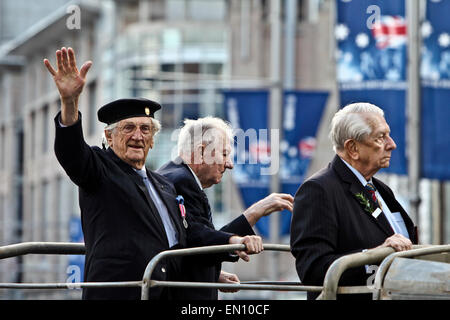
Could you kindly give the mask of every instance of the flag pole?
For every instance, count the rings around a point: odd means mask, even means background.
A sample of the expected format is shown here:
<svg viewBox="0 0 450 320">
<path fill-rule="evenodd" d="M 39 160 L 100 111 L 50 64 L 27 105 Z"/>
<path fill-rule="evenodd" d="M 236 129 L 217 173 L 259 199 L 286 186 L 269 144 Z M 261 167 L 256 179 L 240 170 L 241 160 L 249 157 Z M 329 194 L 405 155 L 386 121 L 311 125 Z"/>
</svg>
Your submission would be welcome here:
<svg viewBox="0 0 450 320">
<path fill-rule="evenodd" d="M 408 69 L 407 110 L 407 127 L 408 147 L 407 151 L 408 159 L 408 179 L 409 191 L 410 215 L 417 225 L 419 221 L 419 206 L 421 201 L 419 192 L 420 174 L 420 76 L 419 72 L 420 58 L 420 30 L 419 26 L 420 16 L 420 1 L 414 0 L 406 0 L 406 7 L 408 38 Z"/>
<path fill-rule="evenodd" d="M 270 128 L 271 152 L 270 193 L 279 192 L 280 185 L 279 176 L 279 150 L 281 127 L 281 108 L 282 98 L 280 58 L 281 42 L 281 0 L 271 0 L 270 5 L 270 55 L 271 59 L 270 68 L 271 85 L 270 90 Z M 270 242 L 276 244 L 280 242 L 279 232 L 280 228 L 280 216 L 278 212 L 275 212 L 270 215 Z M 279 267 L 278 263 L 277 252 L 274 251 L 271 256 L 270 269 L 270 277 L 273 281 L 277 281 L 279 277 Z"/>
</svg>

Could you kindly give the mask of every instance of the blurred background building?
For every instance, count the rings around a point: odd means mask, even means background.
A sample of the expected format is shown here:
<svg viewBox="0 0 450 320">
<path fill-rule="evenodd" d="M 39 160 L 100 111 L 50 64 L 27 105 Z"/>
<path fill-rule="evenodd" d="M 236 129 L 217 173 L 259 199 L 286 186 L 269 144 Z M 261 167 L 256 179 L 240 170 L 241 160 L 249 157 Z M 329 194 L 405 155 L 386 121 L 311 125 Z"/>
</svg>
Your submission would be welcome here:
<svg viewBox="0 0 450 320">
<path fill-rule="evenodd" d="M 160 101 L 164 107 L 157 115 L 163 126 L 155 147 L 149 154 L 147 167 L 156 169 L 175 155 L 176 131 L 184 119 L 211 115 L 225 117 L 221 89 L 270 89 L 273 84 L 271 69 L 271 14 L 275 1 L 263 0 L 44 0 L 37 2 L 22 0 L 0 0 L 0 245 L 31 241 L 81 241 L 77 189 L 59 165 L 53 151 L 54 127 L 53 120 L 59 109 L 59 97 L 52 80 L 42 62 L 45 57 L 55 62 L 55 51 L 64 46 L 74 48 L 79 65 L 88 59 L 94 61 L 80 102 L 85 138 L 90 145 L 100 145 L 103 127 L 97 120 L 96 112 L 101 105 L 117 98 L 142 96 Z M 334 154 L 327 136 L 330 119 L 339 106 L 335 57 L 335 0 L 285 0 L 279 2 L 281 31 L 280 48 L 280 80 L 284 88 L 327 91 L 330 95 L 318 130 L 316 149 L 306 176 L 326 165 Z M 0 282 L 65 282 L 80 275 L 69 266 L 83 266 L 78 257 L 30 255 L 0 261 Z M 436 180 L 422 179 L 420 212 L 416 221 L 419 225 L 421 243 L 446 243 L 450 242 L 449 194 L 447 184 Z M 207 190 L 214 212 L 215 225 L 219 227 L 243 211 L 244 205 L 232 176 L 229 172 L 221 183 Z M 269 254 L 253 257 L 251 263 L 224 264 L 224 270 L 237 273 L 242 280 L 274 280 Z M 80 290 L 0 290 L 0 299 L 31 299 L 80 298 Z M 277 262 L 276 280 L 298 281 L 293 258 L 284 253 Z M 407 177 L 393 174 L 381 174 L 408 208 Z M 221 294 L 221 298 L 302 298 L 302 294 L 241 292 L 237 294 Z M 288 235 L 279 239 L 281 243 L 288 243 Z"/>
</svg>

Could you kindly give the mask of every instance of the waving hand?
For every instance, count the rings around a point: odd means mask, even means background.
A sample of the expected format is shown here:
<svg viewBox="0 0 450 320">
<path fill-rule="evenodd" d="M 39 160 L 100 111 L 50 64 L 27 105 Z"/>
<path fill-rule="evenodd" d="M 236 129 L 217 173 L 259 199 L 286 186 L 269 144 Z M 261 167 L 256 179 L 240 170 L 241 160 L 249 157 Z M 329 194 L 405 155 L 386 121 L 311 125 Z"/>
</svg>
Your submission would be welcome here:
<svg viewBox="0 0 450 320">
<path fill-rule="evenodd" d="M 73 49 L 64 47 L 56 52 L 57 71 L 53 68 L 48 59 L 44 59 L 44 63 L 48 70 L 52 76 L 60 94 L 62 104 L 61 115 L 61 122 L 65 125 L 70 125 L 78 120 L 78 100 L 86 81 L 86 75 L 92 65 L 91 61 L 84 63 L 80 70 L 77 69 L 75 54 Z"/>
</svg>

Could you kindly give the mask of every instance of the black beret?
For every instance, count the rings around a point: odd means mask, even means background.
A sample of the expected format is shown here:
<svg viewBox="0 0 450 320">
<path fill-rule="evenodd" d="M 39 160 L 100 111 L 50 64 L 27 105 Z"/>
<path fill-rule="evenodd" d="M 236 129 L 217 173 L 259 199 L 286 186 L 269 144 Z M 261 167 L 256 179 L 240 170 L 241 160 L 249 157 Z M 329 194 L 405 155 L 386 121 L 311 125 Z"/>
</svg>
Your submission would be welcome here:
<svg viewBox="0 0 450 320">
<path fill-rule="evenodd" d="M 121 99 L 113 101 L 103 106 L 99 109 L 97 113 L 99 121 L 108 124 L 108 125 L 119 121 L 125 119 L 135 117 L 154 117 L 154 112 L 162 108 L 160 104 L 151 100 L 143 98 L 134 98 L 130 99 Z"/>
</svg>

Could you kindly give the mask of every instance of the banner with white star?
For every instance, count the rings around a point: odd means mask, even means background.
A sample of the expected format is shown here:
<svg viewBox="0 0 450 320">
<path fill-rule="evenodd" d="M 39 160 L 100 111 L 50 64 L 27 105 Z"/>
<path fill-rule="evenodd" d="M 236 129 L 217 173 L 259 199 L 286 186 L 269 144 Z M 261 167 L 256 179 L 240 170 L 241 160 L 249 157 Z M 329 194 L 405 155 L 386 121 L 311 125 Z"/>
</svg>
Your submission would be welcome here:
<svg viewBox="0 0 450 320">
<path fill-rule="evenodd" d="M 337 44 L 336 58 L 337 62 L 337 79 L 339 87 L 340 101 L 341 106 L 358 101 L 373 103 L 384 110 L 386 119 L 391 129 L 391 134 L 397 145 L 397 149 L 393 152 L 389 168 L 383 169 L 384 172 L 407 174 L 406 145 L 405 106 L 407 42 L 407 28 L 405 18 L 405 0 L 337 0 L 337 20 L 335 28 L 335 36 Z"/>
<path fill-rule="evenodd" d="M 450 0 L 427 0 L 426 9 L 426 17 L 421 25 L 422 49 L 420 74 L 422 86 L 421 94 L 421 175 L 426 178 L 445 180 L 450 179 L 450 132 L 449 128 L 450 110 L 449 104 L 450 98 L 450 20 L 447 16 L 450 12 Z"/>
<path fill-rule="evenodd" d="M 269 125 L 269 90 L 223 90 L 225 115 L 233 127 L 235 140 L 232 176 L 240 192 L 245 208 L 249 207 L 254 203 L 269 195 L 271 174 L 279 174 L 281 192 L 288 193 L 293 196 L 304 179 L 315 150 L 317 130 L 328 98 L 328 92 L 314 91 L 301 91 L 291 90 L 283 92 L 282 125 L 280 134 L 281 138 L 279 149 L 271 150 L 270 139 L 273 133 L 268 131 Z M 280 225 L 279 235 L 289 235 L 290 229 L 291 213 L 287 210 L 278 216 Z M 270 237 L 270 216 L 261 218 L 255 226 L 263 237 Z M 274 168 L 275 172 L 268 171 L 274 157 L 279 157 L 279 168 Z"/>
</svg>

